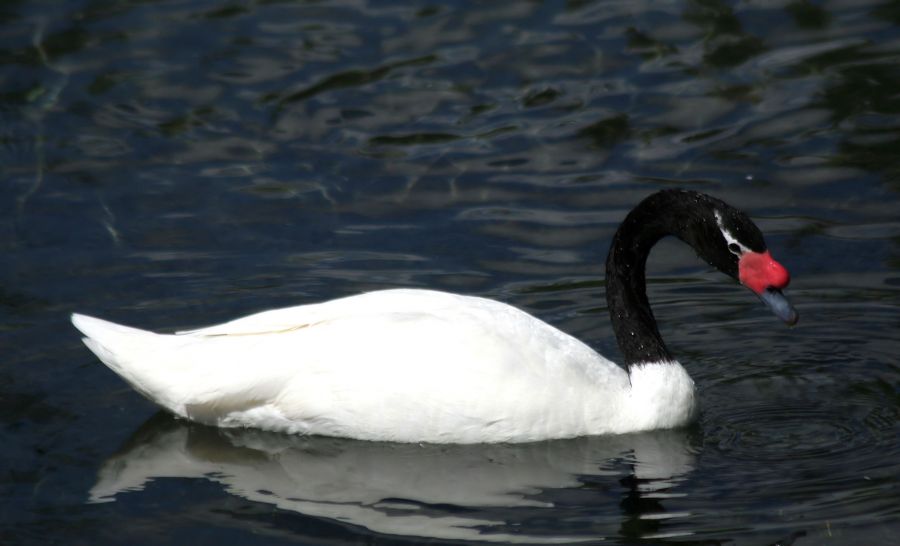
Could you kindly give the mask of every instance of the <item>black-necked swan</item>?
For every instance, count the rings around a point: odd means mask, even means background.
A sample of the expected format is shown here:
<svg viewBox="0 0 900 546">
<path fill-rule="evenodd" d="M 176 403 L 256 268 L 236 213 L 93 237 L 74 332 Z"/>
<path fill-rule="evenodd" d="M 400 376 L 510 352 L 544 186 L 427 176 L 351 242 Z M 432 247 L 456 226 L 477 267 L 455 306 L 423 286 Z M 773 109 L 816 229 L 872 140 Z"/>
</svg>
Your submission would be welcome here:
<svg viewBox="0 0 900 546">
<path fill-rule="evenodd" d="M 216 326 L 171 334 L 157 334 L 77 314 L 71 317 L 90 351 L 143 395 L 178 416 L 206 424 L 383 441 L 449 443 L 521 442 L 677 427 L 689 423 L 696 414 L 694 381 L 668 351 L 659 333 L 645 292 L 645 263 L 652 246 L 664 236 L 673 235 L 692 246 L 702 259 L 752 290 L 787 324 L 797 323 L 797 313 L 780 291 L 790 282 L 787 270 L 770 256 L 760 231 L 746 214 L 711 196 L 691 191 L 663 190 L 649 196 L 628 214 L 613 238 L 606 264 L 606 296 L 616 339 L 624 357 L 624 369 L 573 337 L 512 306 L 488 299 L 420 289 L 381 290 L 320 303 L 261 312 Z"/>
</svg>

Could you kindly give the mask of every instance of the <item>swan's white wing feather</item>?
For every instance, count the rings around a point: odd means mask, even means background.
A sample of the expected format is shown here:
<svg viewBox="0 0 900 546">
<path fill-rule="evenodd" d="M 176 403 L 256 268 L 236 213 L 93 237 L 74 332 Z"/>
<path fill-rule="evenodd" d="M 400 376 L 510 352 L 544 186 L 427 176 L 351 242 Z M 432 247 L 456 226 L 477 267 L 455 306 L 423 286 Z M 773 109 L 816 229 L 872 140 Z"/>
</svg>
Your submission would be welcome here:
<svg viewBox="0 0 900 546">
<path fill-rule="evenodd" d="M 177 335 L 203 336 L 216 336 L 285 333 L 304 328 L 327 320 L 407 311 L 433 313 L 445 311 L 449 308 L 478 304 L 505 306 L 505 304 L 482 298 L 464 296 L 429 290 L 407 289 L 394 289 L 365 293 L 325 302 L 264 311 L 256 313 L 217 325 L 176 332 Z"/>
</svg>

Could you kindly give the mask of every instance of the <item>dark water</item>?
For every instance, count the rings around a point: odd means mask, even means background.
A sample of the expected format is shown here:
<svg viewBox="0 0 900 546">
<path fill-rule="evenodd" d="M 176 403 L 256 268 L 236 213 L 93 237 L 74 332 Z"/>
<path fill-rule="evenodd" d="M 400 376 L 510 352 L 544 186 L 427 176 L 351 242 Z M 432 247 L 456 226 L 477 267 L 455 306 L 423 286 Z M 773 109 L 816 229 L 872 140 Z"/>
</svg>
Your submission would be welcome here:
<svg viewBox="0 0 900 546">
<path fill-rule="evenodd" d="M 635 544 L 900 544 L 900 342 L 900 9 L 896 2 L 803 1 L 781 2 L 516 2 L 42 1 L 0 4 L 0 244 L 3 266 L 0 270 L 0 542 L 7 544 L 441 544 L 448 541 Z M 770 248 L 795 276 L 789 293 L 802 314 L 798 328 L 786 329 L 749 294 L 698 263 L 688 248 L 666 241 L 651 256 L 649 293 L 666 340 L 697 381 L 703 406 L 700 422 L 689 430 L 511 446 L 410 446 L 217 430 L 191 426 L 162 415 L 92 357 L 66 320 L 76 310 L 154 329 L 205 325 L 266 308 L 306 303 L 383 287 L 430 287 L 492 297 L 520 306 L 612 356 L 617 352 L 606 315 L 601 265 L 612 232 L 629 207 L 655 189 L 676 186 L 710 192 L 748 211 L 766 232 Z"/>
</svg>

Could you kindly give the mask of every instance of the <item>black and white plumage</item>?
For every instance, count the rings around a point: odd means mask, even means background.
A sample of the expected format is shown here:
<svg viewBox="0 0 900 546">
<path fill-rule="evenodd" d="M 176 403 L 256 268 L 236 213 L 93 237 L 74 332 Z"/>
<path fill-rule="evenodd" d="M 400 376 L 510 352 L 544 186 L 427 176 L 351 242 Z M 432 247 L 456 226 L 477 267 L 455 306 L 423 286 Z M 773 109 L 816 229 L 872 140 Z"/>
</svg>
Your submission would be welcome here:
<svg viewBox="0 0 900 546">
<path fill-rule="evenodd" d="M 449 443 L 520 442 L 676 427 L 689 423 L 696 414 L 694 382 L 664 345 L 645 294 L 645 262 L 654 243 L 671 234 L 691 245 L 702 259 L 753 290 L 788 324 L 796 323 L 797 314 L 780 292 L 790 281 L 786 270 L 772 258 L 757 227 L 745 214 L 717 199 L 692 191 L 666 190 L 649 196 L 627 215 L 613 239 L 607 262 L 607 301 L 625 367 L 618 366 L 577 339 L 510 305 L 487 299 L 419 289 L 384 290 L 320 303 L 262 312 L 216 326 L 172 334 L 156 334 L 77 314 L 71 320 L 84 335 L 84 343 L 109 367 L 142 394 L 178 416 L 207 424 L 385 441 Z"/>
</svg>

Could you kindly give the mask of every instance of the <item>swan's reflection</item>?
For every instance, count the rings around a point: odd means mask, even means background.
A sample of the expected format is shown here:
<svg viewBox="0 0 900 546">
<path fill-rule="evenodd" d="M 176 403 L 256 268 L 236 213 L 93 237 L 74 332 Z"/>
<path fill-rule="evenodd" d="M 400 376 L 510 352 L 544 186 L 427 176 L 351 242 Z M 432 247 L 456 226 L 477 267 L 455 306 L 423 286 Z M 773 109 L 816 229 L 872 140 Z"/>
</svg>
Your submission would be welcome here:
<svg viewBox="0 0 900 546">
<path fill-rule="evenodd" d="M 192 424 L 159 414 L 140 428 L 120 451 L 105 463 L 90 494 L 93 502 L 109 501 L 122 492 L 139 490 L 150 480 L 167 477 L 208 479 L 222 484 L 231 493 L 253 501 L 273 504 L 282 509 L 357 525 L 379 533 L 420 537 L 489 541 L 561 543 L 577 541 L 580 537 L 509 534 L 517 510 L 525 509 L 528 517 L 556 517 L 553 504 L 547 500 L 547 491 L 583 487 L 586 481 L 617 484 L 624 474 L 645 485 L 628 493 L 633 496 L 667 487 L 692 468 L 693 458 L 685 432 L 671 431 L 512 445 L 429 445 L 382 443 L 329 438 L 292 436 L 248 430 L 223 430 Z"/>
</svg>

